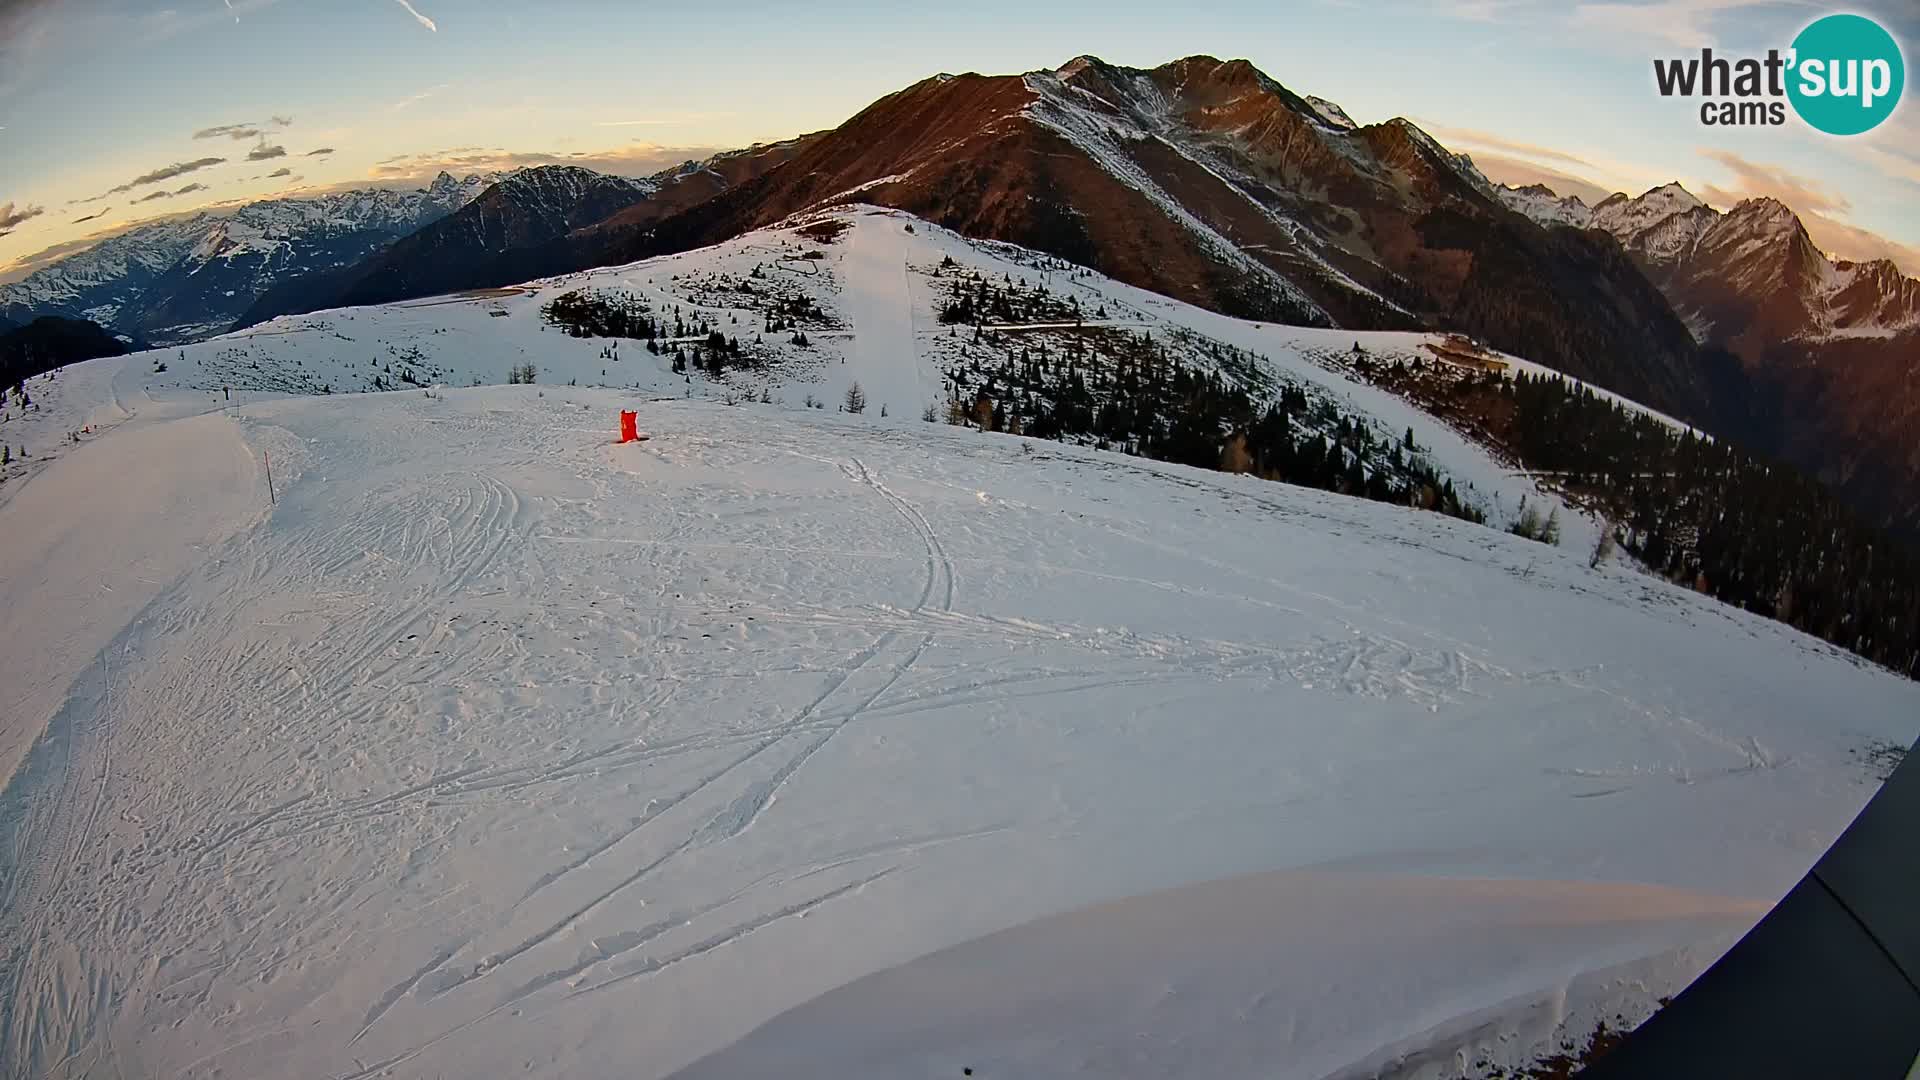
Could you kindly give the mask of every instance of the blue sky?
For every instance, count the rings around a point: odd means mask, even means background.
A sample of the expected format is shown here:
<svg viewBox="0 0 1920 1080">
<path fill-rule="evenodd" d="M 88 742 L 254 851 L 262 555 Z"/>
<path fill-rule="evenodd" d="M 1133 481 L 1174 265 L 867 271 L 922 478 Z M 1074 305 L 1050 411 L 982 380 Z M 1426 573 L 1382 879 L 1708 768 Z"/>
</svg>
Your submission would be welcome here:
<svg viewBox="0 0 1920 1080">
<path fill-rule="evenodd" d="M 1833 9 L 1797 0 L 1437 0 L 1271 0 L 1193 5 L 982 0 L 946 5 L 578 0 L 511 5 L 477 0 L 0 0 L 0 273 L 20 270 L 108 228 L 168 212 L 351 183 L 411 183 L 445 166 L 455 172 L 563 160 L 635 174 L 721 149 L 836 125 L 877 97 L 938 71 L 1014 72 L 1056 66 L 1083 52 L 1141 67 L 1196 53 L 1246 58 L 1294 90 L 1334 99 L 1362 124 L 1405 114 L 1502 180 L 1544 179 L 1563 190 L 1636 192 L 1673 178 L 1721 206 L 1748 195 L 1774 194 L 1799 210 L 1822 246 L 1853 258 L 1887 253 L 1920 274 L 1920 112 L 1909 103 L 1876 132 L 1842 141 L 1803 128 L 1703 128 L 1692 104 L 1657 97 L 1650 60 L 1715 48 L 1753 52 L 1787 44 L 1801 25 Z M 1863 0 L 1846 9 L 1876 16 L 1905 43 L 1920 39 L 1920 6 L 1909 0 Z"/>
</svg>

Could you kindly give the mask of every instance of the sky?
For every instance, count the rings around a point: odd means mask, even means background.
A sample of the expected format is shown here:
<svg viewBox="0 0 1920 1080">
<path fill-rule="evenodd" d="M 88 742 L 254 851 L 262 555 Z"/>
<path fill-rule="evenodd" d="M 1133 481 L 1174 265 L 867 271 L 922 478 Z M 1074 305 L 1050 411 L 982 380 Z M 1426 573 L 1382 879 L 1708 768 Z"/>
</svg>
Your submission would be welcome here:
<svg viewBox="0 0 1920 1080">
<path fill-rule="evenodd" d="M 442 168 L 460 174 L 560 161 L 636 176 L 721 150 L 833 127 L 881 96 L 937 72 L 1007 73 L 1057 67 L 1081 53 L 1140 67 L 1194 54 L 1245 58 L 1296 92 L 1332 99 L 1363 125 L 1405 115 L 1502 182 L 1538 182 L 1592 199 L 1676 180 L 1718 207 L 1769 194 L 1798 210 L 1817 244 L 1844 258 L 1892 257 L 1911 275 L 1920 271 L 1920 107 L 1908 101 L 1876 131 L 1841 140 L 1791 120 L 1785 127 L 1703 127 L 1694 104 L 1657 95 L 1651 60 L 1697 54 L 1703 45 L 1744 55 L 1787 46 L 1802 25 L 1835 9 L 1873 15 L 1913 54 L 1920 24 L 1916 0 L 1855 0 L 1845 9 L 1802 0 L 1267 0 L 1194 3 L 980 1 L 940 5 L 846 2 L 550 0 L 537 4 L 450 0 L 0 0 L 0 280 L 8 280 L 139 220 L 266 198 L 361 184 L 420 185 Z"/>
</svg>

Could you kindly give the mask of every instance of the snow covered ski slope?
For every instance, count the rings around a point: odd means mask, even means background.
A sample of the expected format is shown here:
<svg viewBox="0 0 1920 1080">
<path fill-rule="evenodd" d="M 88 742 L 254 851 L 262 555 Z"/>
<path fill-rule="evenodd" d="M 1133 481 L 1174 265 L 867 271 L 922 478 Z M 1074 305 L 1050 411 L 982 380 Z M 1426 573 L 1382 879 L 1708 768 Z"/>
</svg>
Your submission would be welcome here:
<svg viewBox="0 0 1920 1080">
<path fill-rule="evenodd" d="M 1180 972 L 1130 1005 L 1174 1036 L 1210 1016 L 1212 1036 L 1166 1043 L 1185 1056 L 1119 1057 L 1098 1023 L 1034 1034 L 957 991 L 918 1043 L 893 1039 L 869 1060 L 958 1066 L 962 1058 L 1116 1075 L 1230 1075 L 1257 1050 L 1273 1075 L 1309 1077 L 1468 1045 L 1515 1058 L 1601 1010 L 1635 1010 L 1703 965 L 1807 867 L 1874 789 L 1857 749 L 1915 735 L 1920 690 L 1787 630 L 1648 579 L 1448 518 L 1279 485 L 937 424 L 549 386 L 289 399 L 111 432 L 49 465 L 0 510 L 9 604 L 62 602 L 14 585 L 39 566 L 131 564 L 150 536 L 118 528 L 80 552 L 21 525 L 42 490 L 130 499 L 160 471 L 225 490 L 199 449 L 167 452 L 135 436 L 211 424 L 273 460 L 279 504 L 229 517 L 95 655 L 43 654 L 73 688 L 5 789 L 5 1073 L 32 1076 L 668 1076 L 815 996 L 970 939 L 1090 905 L 1252 873 L 1255 893 L 1188 892 L 1036 926 L 1033 956 L 1085 957 L 1088 991 L 1144 962 L 1122 950 L 1076 951 L 1143 918 Z M 1269 924 L 1299 961 L 1262 985 L 1216 936 Z M 638 406 L 652 442 L 612 445 L 617 409 Z M 751 1075 L 750 1058 L 720 1058 L 701 1075 Z M 1353 911 L 1394 925 L 1383 952 Z M 1339 1016 L 1315 1004 L 1338 965 Z M 799 1075 L 837 1075 L 806 1055 L 786 1058 Z"/>
<path fill-rule="evenodd" d="M 1865 751 L 1920 734 L 1920 689 L 1795 632 L 1614 564 L 1590 570 L 1574 516 L 1558 549 L 1432 513 L 919 419 L 996 336 L 1092 326 L 1174 342 L 1196 366 L 1251 353 L 1254 377 L 1324 395 L 1394 437 L 1405 430 L 1500 522 L 1532 488 L 1449 427 L 1317 360 L 1354 336 L 1234 321 L 893 213 L 854 208 L 752 234 L 717 248 L 505 290 L 283 320 L 195 346 L 78 365 L 30 385 L 38 408 L 0 420 L 0 441 L 26 448 L 0 492 L 0 1074 L 36 1077 L 959 1075 L 1442 1077 L 1524 1060 L 1607 1017 L 1637 1015 L 1702 968 L 1802 874 L 1875 789 Z M 540 310 L 585 289 L 677 328 L 664 349 L 563 334 Z M 986 278 L 1047 285 L 1042 318 L 981 333 L 939 319 L 958 287 Z M 674 373 L 672 356 L 715 330 L 754 360 L 716 375 Z M 1369 353 L 1415 355 L 1421 335 L 1361 335 Z M 650 442 L 614 445 L 619 410 L 637 409 Z M 532 363 L 537 385 L 471 387 Z M 870 402 L 863 416 L 833 411 L 855 381 Z"/>
</svg>

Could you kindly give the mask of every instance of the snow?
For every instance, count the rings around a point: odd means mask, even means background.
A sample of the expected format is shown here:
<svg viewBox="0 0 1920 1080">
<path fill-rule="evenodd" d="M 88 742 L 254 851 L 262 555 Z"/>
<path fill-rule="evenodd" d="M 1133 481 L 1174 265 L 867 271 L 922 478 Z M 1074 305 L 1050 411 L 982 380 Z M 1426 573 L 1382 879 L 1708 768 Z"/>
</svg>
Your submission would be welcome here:
<svg viewBox="0 0 1920 1080">
<path fill-rule="evenodd" d="M 1596 205 L 1592 210 L 1591 225 L 1609 232 L 1630 251 L 1639 251 L 1654 264 L 1665 266 L 1683 262 L 1691 256 L 1704 235 L 1718 223 L 1720 216 L 1677 183 L 1668 183 L 1631 198 L 1618 193 Z"/>
<path fill-rule="evenodd" d="M 1331 101 L 1318 97 L 1309 95 L 1303 99 L 1313 110 L 1318 119 L 1330 127 L 1342 131 L 1353 131 L 1359 126 L 1354 122 L 1341 106 Z"/>
<path fill-rule="evenodd" d="M 1425 1076 L 1446 1059 L 1512 1067 L 1561 1027 L 1579 1032 L 1644 1016 L 1646 985 L 1671 985 L 1702 965 L 1759 915 L 1759 906 L 1657 887 L 1591 883 L 1473 880 L 1330 870 L 1276 872 L 1189 886 L 1054 916 L 909 962 L 822 995 L 681 1074 L 682 1079 L 755 1077 L 942 1076 L 1118 1076 L 1242 1077 L 1270 1074 L 1278 1061 L 1299 1077 Z M 1446 1019 L 1408 1039 L 1406 1033 L 1436 1015 Z"/>
<path fill-rule="evenodd" d="M 938 401 L 943 391 L 938 373 L 918 363 L 907 264 L 909 249 L 906 221 L 889 216 L 868 220 L 849 231 L 847 257 L 841 268 L 847 285 L 848 307 L 855 338 L 843 372 L 830 372 L 826 401 L 841 401 L 851 383 L 859 382 L 872 411 L 902 409 L 907 416 L 918 417 L 923 404 Z"/>
<path fill-rule="evenodd" d="M 830 203 L 844 200 L 861 193 L 875 188 L 902 182 L 910 178 L 912 174 L 912 170 L 908 172 L 891 174 L 863 182 L 820 201 Z"/>
<path fill-rule="evenodd" d="M 166 584 L 192 566 L 213 539 L 224 536 L 234 524 L 253 516 L 256 466 L 230 422 L 216 415 L 176 423 L 143 425 L 108 444 L 90 442 L 59 462 L 57 482 L 14 485 L 6 504 L 8 546 L 39 555 L 35 561 L 10 561 L 0 584 L 0 633 L 9 644 L 0 660 L 0 684 L 7 687 L 9 714 L 16 718 L 53 716 L 67 699 L 74 674 L 63 661 L 102 654 L 112 639 Z M 0 775 L 14 776 L 39 731 L 18 722 L 0 727 Z M 71 497 L 74 491 L 90 493 L 84 500 Z"/>
<path fill-rule="evenodd" d="M 523 293 L 324 313 L 173 351 L 78 364 L 56 376 L 34 432 L 92 415 L 112 424 L 0 486 L 0 589 L 6 694 L 0 1069 L 10 1075 L 671 1075 L 819 997 L 706 1069 L 794 1050 L 797 1075 L 832 1074 L 830 1051 L 906 1065 L 975 1055 L 1052 1074 L 1098 1061 L 1102 1076 L 1165 1075 L 1167 1058 L 1112 1056 L 1118 1036 L 1154 1044 L 1190 1075 L 1374 1075 L 1384 1062 L 1421 1060 L 1440 1077 L 1463 1045 L 1518 1056 L 1681 985 L 1796 880 L 1874 792 L 1855 751 L 1920 735 L 1920 689 L 1794 631 L 1635 572 L 1437 515 L 1115 454 L 925 423 L 904 400 L 938 392 L 927 268 L 948 254 L 968 268 L 1033 277 L 1051 263 L 1003 245 L 974 244 L 902 215 L 856 208 L 818 261 L 786 226 L 692 254 L 533 284 Z M 620 362 L 538 323 L 538 306 L 568 288 L 604 287 L 729 317 L 703 277 L 758 267 L 765 287 L 804 287 L 840 325 L 738 385 L 684 381 L 630 341 Z M 1179 326 L 1266 353 L 1275 377 L 1308 380 L 1396 431 L 1408 426 L 1448 470 L 1498 494 L 1526 484 L 1416 409 L 1315 362 L 1354 334 L 1242 323 L 1078 272 L 1051 281 L 1161 335 Z M 456 383 L 534 358 L 540 385 L 304 397 L 246 388 L 229 408 L 210 380 L 359 378 L 392 350 L 414 350 Z M 865 417 L 715 400 L 762 389 L 787 403 L 858 377 L 871 403 Z M 870 1023 L 841 1049 L 825 1037 L 865 1010 L 902 1018 L 898 1038 Z M 639 409 L 650 442 L 613 444 L 620 409 Z M 1360 335 L 1368 349 L 1417 348 L 1420 335 Z M 564 386 L 618 364 L 620 387 Z"/>
<path fill-rule="evenodd" d="M 1565 225 L 1583 229 L 1592 223 L 1594 211 L 1576 196 L 1561 197 L 1543 185 L 1532 185 L 1522 188 L 1500 185 L 1494 192 L 1501 203 L 1542 225 Z"/>
</svg>

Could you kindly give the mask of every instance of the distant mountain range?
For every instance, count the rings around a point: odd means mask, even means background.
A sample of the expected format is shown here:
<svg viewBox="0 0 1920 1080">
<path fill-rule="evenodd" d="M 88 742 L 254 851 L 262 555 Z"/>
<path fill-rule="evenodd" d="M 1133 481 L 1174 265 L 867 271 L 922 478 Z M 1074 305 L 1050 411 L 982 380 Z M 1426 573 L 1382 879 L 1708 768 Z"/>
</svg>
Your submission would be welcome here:
<svg viewBox="0 0 1920 1080">
<path fill-rule="evenodd" d="M 1911 435 L 1920 413 L 1920 283 L 1886 260 L 1859 262 L 1830 259 L 1817 248 L 1794 211 L 1773 199 L 1745 200 L 1722 214 L 1674 183 L 1631 198 L 1619 193 L 1591 208 L 1539 186 L 1501 191 L 1502 201 L 1539 222 L 1600 230 L 1612 235 L 1659 288 L 1702 344 L 1717 347 L 1704 358 L 1712 379 L 1721 385 L 1708 427 L 1805 468 L 1881 522 L 1911 534 L 1920 533 L 1920 442 Z"/>
<path fill-rule="evenodd" d="M 704 246 L 818 206 L 862 202 L 898 208 L 974 237 L 1008 241 L 1064 258 L 1141 287 L 1246 318 L 1361 329 L 1433 327 L 1462 331 L 1783 457 L 1818 474 L 1884 523 L 1919 533 L 1920 445 L 1907 434 L 1919 406 L 1920 285 L 1888 264 L 1829 261 L 1785 206 L 1759 199 L 1720 213 L 1674 184 L 1590 206 L 1542 187 L 1503 188 L 1406 119 L 1360 126 L 1334 102 L 1293 92 L 1247 63 L 1197 56 L 1142 70 L 1082 56 L 1056 69 L 1007 76 L 937 75 L 880 99 L 836 129 L 739 151 L 635 181 L 558 165 L 459 181 L 444 175 L 420 192 L 363 192 L 273 203 L 145 226 L 0 289 L 0 319 L 51 313 L 96 320 L 116 333 L 162 343 L 201 337 L 281 315 L 504 284 Z"/>
<path fill-rule="evenodd" d="M 1829 259 L 1816 248 L 1793 210 L 1770 197 L 1743 201 L 1722 214 L 1672 182 L 1633 198 L 1618 193 L 1589 209 L 1578 197 L 1559 197 L 1543 186 L 1500 190 L 1501 201 L 1542 224 L 1601 229 L 1613 236 L 1662 290 L 1700 340 L 1726 342 L 1742 352 L 1784 340 L 1827 341 L 1849 338 L 1887 338 L 1920 329 L 1920 281 L 1904 276 L 1891 261 L 1854 262 Z"/>
<path fill-rule="evenodd" d="M 790 140 L 721 154 L 704 161 L 690 162 L 645 179 L 629 180 L 566 165 L 527 168 L 500 177 L 481 194 L 453 212 L 359 262 L 328 273 L 292 278 L 264 292 L 236 323 L 242 327 L 277 316 L 339 306 L 380 303 L 471 288 L 495 286 L 578 268 L 571 257 L 562 256 L 562 266 L 545 261 L 542 255 L 573 231 L 608 221 L 627 226 L 653 221 L 706 201 L 719 192 L 783 163 L 802 140 Z"/>
<path fill-rule="evenodd" d="M 262 293 L 281 281 L 351 266 L 480 196 L 494 180 L 480 175 L 459 181 L 443 172 L 429 187 L 409 192 L 367 188 L 318 197 L 256 202 L 231 211 L 209 211 L 141 226 L 39 270 L 19 282 L 0 287 L 0 315 L 19 323 L 44 314 L 93 321 L 113 333 L 162 345 L 199 339 L 227 331 Z"/>
<path fill-rule="evenodd" d="M 498 275 L 488 271 L 503 253 L 551 238 L 579 224 L 590 223 L 647 196 L 658 186 L 650 181 L 611 176 L 576 167 L 550 166 L 525 169 L 495 177 L 475 178 L 481 188 L 443 214 L 362 254 L 361 258 L 319 271 L 287 276 L 262 291 L 237 314 L 233 325 L 245 326 L 279 315 L 336 306 L 452 291 L 478 282 L 497 283 Z M 357 299 L 356 292 L 380 298 L 370 301 Z"/>
</svg>

